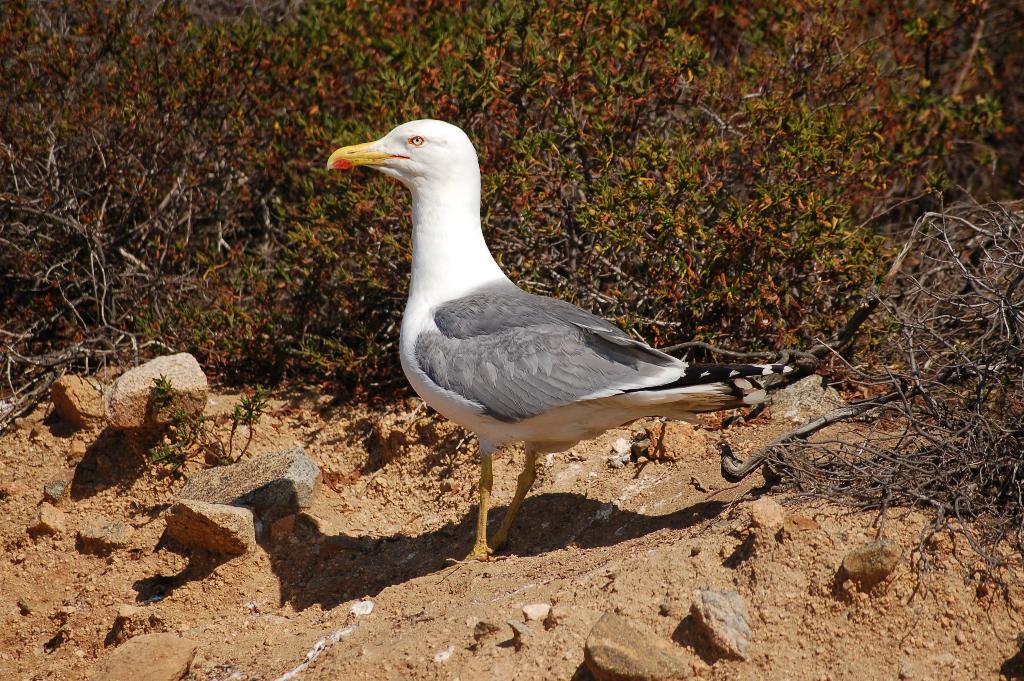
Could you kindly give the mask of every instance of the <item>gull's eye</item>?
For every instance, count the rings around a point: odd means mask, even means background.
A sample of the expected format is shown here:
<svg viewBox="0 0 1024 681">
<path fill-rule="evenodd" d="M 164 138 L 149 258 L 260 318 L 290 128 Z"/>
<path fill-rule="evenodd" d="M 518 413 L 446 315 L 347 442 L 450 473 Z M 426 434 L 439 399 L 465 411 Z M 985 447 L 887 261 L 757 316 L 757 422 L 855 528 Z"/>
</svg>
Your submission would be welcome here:
<svg viewBox="0 0 1024 681">
<path fill-rule="evenodd" d="M 414 135 L 407 140 L 407 143 L 411 146 L 416 147 L 420 147 L 424 145 L 425 141 L 423 137 L 418 135 Z"/>
</svg>

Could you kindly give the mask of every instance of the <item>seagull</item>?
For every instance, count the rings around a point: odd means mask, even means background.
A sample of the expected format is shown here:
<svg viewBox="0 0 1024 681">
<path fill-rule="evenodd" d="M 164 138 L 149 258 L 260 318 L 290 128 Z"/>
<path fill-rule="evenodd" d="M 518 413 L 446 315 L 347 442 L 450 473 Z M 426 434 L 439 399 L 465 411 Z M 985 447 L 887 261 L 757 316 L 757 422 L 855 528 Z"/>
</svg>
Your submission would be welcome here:
<svg viewBox="0 0 1024 681">
<path fill-rule="evenodd" d="M 506 544 L 513 521 L 535 480 L 538 455 L 566 450 L 579 442 L 646 416 L 690 420 L 697 414 L 758 404 L 766 394 L 756 377 L 791 371 L 791 367 L 775 364 L 691 364 L 653 348 L 601 318 L 562 300 L 527 293 L 510 280 L 495 260 L 484 239 L 480 221 L 481 179 L 475 147 L 461 128 L 439 120 L 416 120 L 401 124 L 376 141 L 339 148 L 330 155 L 327 167 L 341 171 L 364 165 L 396 179 L 411 192 L 413 250 L 410 286 L 399 335 L 401 367 L 413 389 L 429 406 L 477 436 L 481 469 L 475 543 L 465 560 L 485 560 Z M 527 456 L 512 500 L 496 534 L 487 542 L 487 521 L 492 485 L 492 458 L 496 450 L 522 442 Z"/>
</svg>

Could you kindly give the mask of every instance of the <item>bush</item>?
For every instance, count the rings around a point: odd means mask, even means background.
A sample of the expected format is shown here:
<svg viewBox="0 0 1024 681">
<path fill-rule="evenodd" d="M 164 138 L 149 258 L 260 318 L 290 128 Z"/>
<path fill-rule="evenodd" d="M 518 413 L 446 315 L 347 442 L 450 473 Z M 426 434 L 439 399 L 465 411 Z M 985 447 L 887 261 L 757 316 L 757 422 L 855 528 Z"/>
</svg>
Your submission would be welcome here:
<svg viewBox="0 0 1024 681">
<path fill-rule="evenodd" d="M 127 351 L 144 354 L 166 345 L 191 352 L 226 378 L 273 382 L 294 374 L 322 378 L 363 395 L 383 395 L 404 385 L 397 370 L 397 336 L 409 261 L 408 197 L 383 177 L 328 175 L 321 167 L 335 144 L 373 139 L 405 119 L 430 116 L 458 122 L 477 143 L 485 176 L 485 223 L 490 243 L 511 275 L 531 290 L 562 295 L 628 326 L 655 344 L 692 338 L 751 346 L 780 346 L 829 334 L 876 277 L 891 225 L 907 224 L 906 216 L 969 192 L 984 198 L 1004 199 L 1021 171 L 1021 105 L 1012 70 L 1024 51 L 1009 26 L 1022 22 L 1021 10 L 983 3 L 920 2 L 904 9 L 876 0 L 836 7 L 815 3 L 655 3 L 638 10 L 633 3 L 496 2 L 453 9 L 433 3 L 272 2 L 241 18 L 227 17 L 214 3 L 38 2 L 12 0 L 0 20 L 0 84 L 7 95 L 0 113 L 0 310 L 10 371 L 24 380 L 41 369 L 24 355 L 81 362 Z"/>
</svg>

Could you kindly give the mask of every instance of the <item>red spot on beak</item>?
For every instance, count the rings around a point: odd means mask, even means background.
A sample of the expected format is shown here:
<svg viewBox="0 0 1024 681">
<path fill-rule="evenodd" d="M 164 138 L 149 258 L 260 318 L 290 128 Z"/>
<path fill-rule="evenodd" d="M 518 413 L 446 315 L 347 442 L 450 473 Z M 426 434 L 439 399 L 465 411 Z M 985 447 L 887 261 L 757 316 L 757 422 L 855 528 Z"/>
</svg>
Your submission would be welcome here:
<svg viewBox="0 0 1024 681">
<path fill-rule="evenodd" d="M 337 170 L 347 170 L 353 168 L 354 166 L 349 160 L 342 158 L 338 158 L 332 163 L 331 168 Z"/>
</svg>

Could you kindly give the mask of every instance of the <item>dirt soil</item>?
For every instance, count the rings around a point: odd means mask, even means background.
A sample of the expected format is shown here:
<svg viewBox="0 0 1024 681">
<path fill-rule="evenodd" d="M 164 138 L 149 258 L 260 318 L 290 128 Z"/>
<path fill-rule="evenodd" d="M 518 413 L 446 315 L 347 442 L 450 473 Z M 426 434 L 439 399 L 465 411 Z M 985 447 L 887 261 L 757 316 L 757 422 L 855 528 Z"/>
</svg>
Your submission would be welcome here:
<svg viewBox="0 0 1024 681">
<path fill-rule="evenodd" d="M 787 528 L 774 534 L 751 530 L 749 507 L 761 478 L 732 487 L 720 478 L 717 445 L 724 436 L 741 456 L 789 425 L 767 417 L 721 431 L 709 420 L 706 426 L 668 425 L 661 459 L 614 468 L 607 461 L 613 440 L 655 423 L 640 423 L 543 459 L 537 483 L 524 506 L 507 551 L 491 562 L 451 566 L 445 561 L 469 551 L 475 517 L 476 447 L 460 430 L 411 400 L 389 411 L 337 406 L 312 390 L 278 398 L 253 435 L 253 453 L 300 444 L 322 469 L 324 483 L 310 512 L 263 535 L 256 553 L 220 562 L 182 554 L 160 544 L 165 511 L 188 476 L 206 464 L 192 460 L 179 471 L 147 464 L 121 435 L 73 430 L 41 407 L 0 438 L 0 514 L 0 679 L 88 679 L 120 640 L 114 619 L 125 604 L 141 608 L 145 631 L 177 632 L 199 644 L 188 679 L 208 681 L 274 681 L 313 657 L 295 679 L 586 679 L 583 642 L 602 612 L 616 611 L 690 658 L 695 676 L 708 679 L 987 679 L 1024 677 L 1020 644 L 1022 593 L 1014 586 L 1006 593 L 979 581 L 980 565 L 961 539 L 941 533 L 919 551 L 927 516 L 895 508 L 886 517 L 882 534 L 898 544 L 903 553 L 894 574 L 868 594 L 836 580 L 844 554 L 877 538 L 876 516 L 770 494 L 786 508 Z M 753 637 L 748 660 L 722 658 L 697 635 L 688 609 L 697 588 L 736 590 L 747 603 Z M 98 516 L 130 526 L 128 545 L 105 556 L 84 553 L 75 532 Z M 57 536 L 29 531 L 37 522 L 45 482 L 70 480 L 70 490 L 57 504 L 66 526 Z M 512 495 L 523 452 L 513 450 L 496 457 L 493 529 Z M 524 621 L 523 605 L 554 604 L 555 622 L 532 622 L 518 647 L 507 620 Z M 234 397 L 219 394 L 207 411 L 224 422 Z M 473 633 L 481 620 L 498 630 L 477 642 Z M 351 607 L 368 598 L 373 611 L 357 616 Z M 923 556 L 930 562 L 922 574 L 914 566 Z"/>
</svg>

